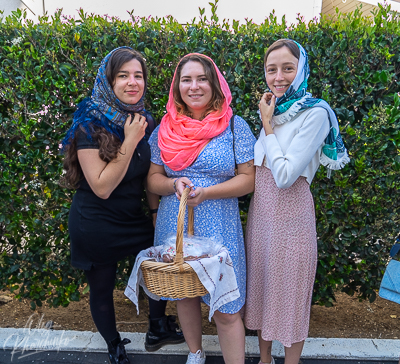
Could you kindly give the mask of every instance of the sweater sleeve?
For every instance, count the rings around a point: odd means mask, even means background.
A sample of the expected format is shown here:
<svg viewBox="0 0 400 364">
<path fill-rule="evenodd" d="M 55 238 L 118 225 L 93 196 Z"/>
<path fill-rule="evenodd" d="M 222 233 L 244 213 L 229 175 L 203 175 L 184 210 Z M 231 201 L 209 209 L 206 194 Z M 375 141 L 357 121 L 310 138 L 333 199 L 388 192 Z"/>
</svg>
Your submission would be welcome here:
<svg viewBox="0 0 400 364">
<path fill-rule="evenodd" d="M 311 161 L 315 154 L 322 145 L 329 131 L 329 121 L 327 111 L 322 108 L 314 108 L 306 117 L 297 134 L 295 135 L 285 153 L 283 153 L 275 134 L 269 134 L 261 141 L 266 154 L 270 168 L 278 188 L 289 188 L 299 177 Z"/>
</svg>

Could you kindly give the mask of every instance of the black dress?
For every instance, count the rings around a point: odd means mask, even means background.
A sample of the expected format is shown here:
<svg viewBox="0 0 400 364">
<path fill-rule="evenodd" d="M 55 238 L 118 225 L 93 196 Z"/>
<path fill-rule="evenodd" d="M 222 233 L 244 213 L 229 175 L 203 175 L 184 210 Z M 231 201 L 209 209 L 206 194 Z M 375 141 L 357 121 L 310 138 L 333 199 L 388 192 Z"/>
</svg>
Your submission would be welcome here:
<svg viewBox="0 0 400 364">
<path fill-rule="evenodd" d="M 120 183 L 111 194 L 108 199 L 101 199 L 95 195 L 84 177 L 74 196 L 69 215 L 69 229 L 71 244 L 71 263 L 74 267 L 85 270 L 90 270 L 92 266 L 100 266 L 113 264 L 130 255 L 136 255 L 140 250 L 145 249 L 153 245 L 154 230 L 152 220 L 146 216 L 142 207 L 143 183 L 147 175 L 150 165 L 150 148 L 147 141 L 154 127 L 154 119 L 146 129 L 146 135 L 139 143 L 133 155 L 126 174 Z M 87 135 L 78 129 L 75 137 L 77 142 L 77 149 L 99 149 L 98 144 L 88 139 Z"/>
</svg>

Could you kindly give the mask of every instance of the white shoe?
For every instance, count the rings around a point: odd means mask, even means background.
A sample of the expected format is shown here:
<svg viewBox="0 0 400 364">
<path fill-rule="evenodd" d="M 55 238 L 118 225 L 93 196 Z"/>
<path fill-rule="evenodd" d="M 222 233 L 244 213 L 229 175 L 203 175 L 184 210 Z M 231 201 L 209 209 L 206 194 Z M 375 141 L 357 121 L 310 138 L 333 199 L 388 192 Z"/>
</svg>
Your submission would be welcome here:
<svg viewBox="0 0 400 364">
<path fill-rule="evenodd" d="M 188 358 L 186 364 L 205 364 L 206 358 L 204 351 L 199 350 L 195 353 L 189 353 Z"/>
</svg>

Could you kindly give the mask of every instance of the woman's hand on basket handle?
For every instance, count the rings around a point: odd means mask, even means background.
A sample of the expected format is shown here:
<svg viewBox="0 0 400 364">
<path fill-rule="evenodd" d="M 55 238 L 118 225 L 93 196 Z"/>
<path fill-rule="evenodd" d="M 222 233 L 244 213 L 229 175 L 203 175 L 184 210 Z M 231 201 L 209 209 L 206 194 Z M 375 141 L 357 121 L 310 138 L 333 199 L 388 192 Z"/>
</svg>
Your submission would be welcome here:
<svg viewBox="0 0 400 364">
<path fill-rule="evenodd" d="M 189 187 L 191 190 L 190 194 L 192 194 L 195 188 L 194 189 L 194 184 L 186 177 L 180 177 L 176 179 L 174 183 L 176 191 L 176 195 L 179 200 L 185 188 Z"/>
<path fill-rule="evenodd" d="M 171 195 L 175 193 L 179 200 L 186 186 L 194 190 L 194 185 L 188 178 L 183 176 L 178 178 L 167 177 L 164 166 L 155 164 L 152 161 L 147 178 L 147 190 L 156 195 L 161 196 L 167 196 Z"/>
<path fill-rule="evenodd" d="M 207 190 L 201 187 L 198 187 L 194 189 L 196 190 L 190 192 L 189 197 L 187 201 L 187 206 L 195 207 L 197 206 L 207 199 L 206 191 Z"/>
<path fill-rule="evenodd" d="M 238 174 L 234 177 L 224 182 L 206 187 L 193 187 L 189 195 L 187 202 L 187 206 L 197 206 L 206 200 L 225 199 L 233 198 L 248 194 L 254 191 L 255 175 L 254 161 L 250 160 L 245 163 L 238 164 Z"/>
</svg>

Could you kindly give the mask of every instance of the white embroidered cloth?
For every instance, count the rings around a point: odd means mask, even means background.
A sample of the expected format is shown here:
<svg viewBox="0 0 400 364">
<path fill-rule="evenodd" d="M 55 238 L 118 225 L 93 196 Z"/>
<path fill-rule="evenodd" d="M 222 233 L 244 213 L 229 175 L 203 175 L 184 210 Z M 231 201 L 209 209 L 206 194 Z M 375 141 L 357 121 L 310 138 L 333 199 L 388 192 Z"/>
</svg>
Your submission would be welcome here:
<svg viewBox="0 0 400 364">
<path fill-rule="evenodd" d="M 185 262 L 191 266 L 210 295 L 210 305 L 209 318 L 210 322 L 215 311 L 225 304 L 231 302 L 240 297 L 235 273 L 233 267 L 232 261 L 226 248 L 222 247 L 218 253 L 210 258 L 204 258 L 197 260 Z M 163 248 L 162 246 L 148 248 L 140 252 L 137 257 L 124 294 L 136 305 L 137 313 L 139 313 L 138 297 L 140 284 L 148 296 L 156 300 L 160 300 L 160 297 L 148 291 L 147 287 L 145 286 L 143 276 L 140 267 L 141 263 L 146 260 L 153 260 Z"/>
</svg>

